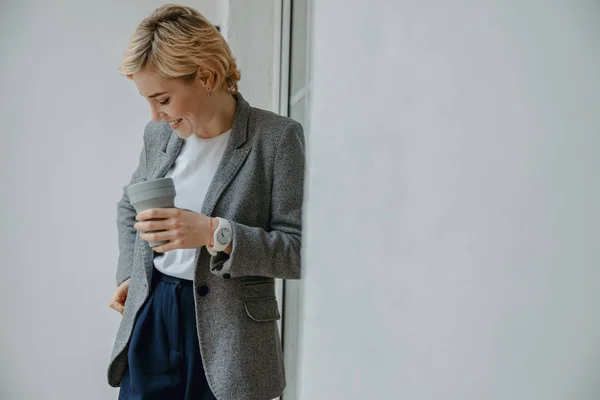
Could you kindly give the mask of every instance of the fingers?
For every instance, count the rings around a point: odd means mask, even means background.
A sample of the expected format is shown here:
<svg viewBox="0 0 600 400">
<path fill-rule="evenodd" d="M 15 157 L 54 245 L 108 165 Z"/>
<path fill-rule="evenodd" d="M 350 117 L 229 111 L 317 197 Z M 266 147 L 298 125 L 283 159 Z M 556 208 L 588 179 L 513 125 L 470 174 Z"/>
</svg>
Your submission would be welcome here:
<svg viewBox="0 0 600 400">
<path fill-rule="evenodd" d="M 179 231 L 173 230 L 166 231 L 156 232 L 151 233 L 147 232 L 148 233 L 144 233 L 139 237 L 143 240 L 150 242 L 175 241 L 180 238 L 181 235 Z"/>
<path fill-rule="evenodd" d="M 128 294 L 129 285 L 131 277 L 120 284 L 117 288 L 114 293 L 114 298 L 119 301 L 124 302 Z"/>
<path fill-rule="evenodd" d="M 130 280 L 130 278 L 120 284 L 115 291 L 108 306 L 123 315 L 125 304 L 127 298 Z"/>
<path fill-rule="evenodd" d="M 183 248 L 182 245 L 182 241 L 178 239 L 176 240 L 172 240 L 162 245 L 157 246 L 152 248 L 155 252 L 160 253 L 162 253 L 176 249 L 180 249 Z"/>
<path fill-rule="evenodd" d="M 168 219 L 150 220 L 142 222 L 138 222 L 134 224 L 134 229 L 144 232 L 155 231 L 176 229 L 182 226 L 182 222 L 175 218 L 170 218 Z"/>
<path fill-rule="evenodd" d="M 122 315 L 124 310 L 124 306 L 125 306 L 124 302 L 121 302 L 116 300 L 112 300 L 109 305 L 110 307 L 111 308 L 118 312 Z"/>
<path fill-rule="evenodd" d="M 134 229 L 144 232 L 144 231 L 161 230 L 165 229 L 167 224 L 167 220 L 162 219 L 160 220 L 155 220 L 142 222 L 138 222 L 134 224 Z"/>
<path fill-rule="evenodd" d="M 182 210 L 178 208 L 154 208 L 152 209 L 148 209 L 143 211 L 136 216 L 136 220 L 140 221 L 144 221 L 157 218 L 162 219 L 170 218 L 179 216 Z"/>
</svg>

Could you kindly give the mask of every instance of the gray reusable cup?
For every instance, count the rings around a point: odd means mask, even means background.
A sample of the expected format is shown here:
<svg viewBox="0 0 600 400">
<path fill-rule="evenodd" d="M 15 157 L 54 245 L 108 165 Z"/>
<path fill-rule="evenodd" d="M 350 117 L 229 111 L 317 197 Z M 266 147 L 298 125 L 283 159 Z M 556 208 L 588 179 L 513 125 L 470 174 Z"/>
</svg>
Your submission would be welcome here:
<svg viewBox="0 0 600 400">
<path fill-rule="evenodd" d="M 176 194 L 173 178 L 162 178 L 153 180 L 136 183 L 125 187 L 126 194 L 129 196 L 130 203 L 135 209 L 138 214 L 146 209 L 155 208 L 175 208 L 174 202 Z M 158 246 L 169 241 L 163 241 L 161 242 L 148 242 L 150 247 Z M 151 233 L 159 231 L 147 231 Z"/>
</svg>

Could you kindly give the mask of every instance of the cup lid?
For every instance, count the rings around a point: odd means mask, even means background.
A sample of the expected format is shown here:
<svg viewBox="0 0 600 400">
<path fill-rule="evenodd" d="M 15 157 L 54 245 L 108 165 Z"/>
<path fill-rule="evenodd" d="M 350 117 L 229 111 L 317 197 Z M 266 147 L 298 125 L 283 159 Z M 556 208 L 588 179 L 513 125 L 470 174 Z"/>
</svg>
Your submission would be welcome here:
<svg viewBox="0 0 600 400">
<path fill-rule="evenodd" d="M 129 197 L 133 195 L 144 191 L 167 187 L 174 187 L 174 182 L 172 178 L 161 178 L 137 183 L 129 185 L 125 189 Z"/>
</svg>

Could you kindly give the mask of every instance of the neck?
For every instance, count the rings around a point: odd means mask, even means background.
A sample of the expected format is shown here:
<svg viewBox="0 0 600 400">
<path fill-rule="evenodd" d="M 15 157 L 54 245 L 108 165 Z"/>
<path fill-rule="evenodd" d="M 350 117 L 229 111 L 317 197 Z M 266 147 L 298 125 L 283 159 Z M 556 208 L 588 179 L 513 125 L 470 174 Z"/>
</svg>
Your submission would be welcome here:
<svg viewBox="0 0 600 400">
<path fill-rule="evenodd" d="M 210 139 L 218 136 L 232 128 L 236 110 L 236 100 L 232 95 L 223 91 L 220 91 L 213 94 L 212 102 L 215 111 L 207 122 L 200 127 L 196 134 L 198 136 L 205 139 Z"/>
</svg>

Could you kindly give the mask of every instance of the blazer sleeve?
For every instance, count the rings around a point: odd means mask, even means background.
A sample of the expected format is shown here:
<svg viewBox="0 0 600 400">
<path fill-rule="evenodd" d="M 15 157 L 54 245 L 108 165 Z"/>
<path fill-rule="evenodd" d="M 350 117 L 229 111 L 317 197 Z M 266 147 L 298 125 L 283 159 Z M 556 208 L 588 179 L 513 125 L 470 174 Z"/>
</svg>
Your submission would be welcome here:
<svg viewBox="0 0 600 400">
<path fill-rule="evenodd" d="M 210 263 L 211 272 L 226 279 L 244 276 L 260 276 L 284 279 L 300 279 L 301 267 L 302 212 L 305 164 L 305 141 L 302 126 L 296 122 L 291 122 L 285 129 L 279 140 L 274 163 L 271 202 L 270 230 L 266 231 L 261 228 L 247 226 L 230 220 L 233 232 L 232 254 L 220 253 L 216 256 L 211 256 Z"/>
<path fill-rule="evenodd" d="M 117 286 L 131 277 L 134 255 L 134 249 L 137 232 L 133 227 L 137 213 L 131 204 L 127 195 L 123 187 L 123 194 L 120 200 L 117 204 L 117 220 L 118 242 L 119 255 L 116 276 Z M 139 163 L 132 176 L 129 183 L 130 184 L 145 180 L 147 167 L 146 162 L 146 154 L 147 150 L 146 141 L 146 136 L 147 128 L 146 126 L 143 145 L 139 158 Z"/>
</svg>

